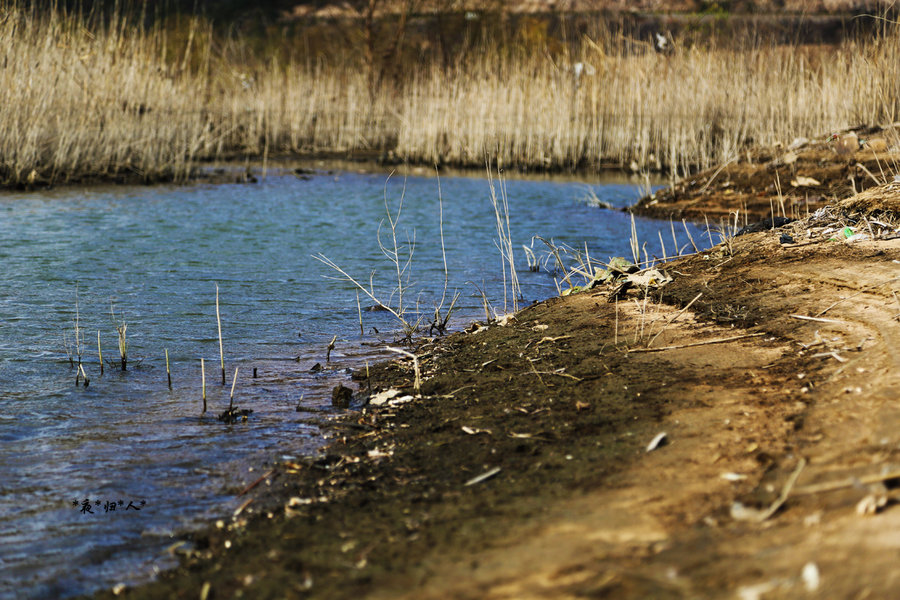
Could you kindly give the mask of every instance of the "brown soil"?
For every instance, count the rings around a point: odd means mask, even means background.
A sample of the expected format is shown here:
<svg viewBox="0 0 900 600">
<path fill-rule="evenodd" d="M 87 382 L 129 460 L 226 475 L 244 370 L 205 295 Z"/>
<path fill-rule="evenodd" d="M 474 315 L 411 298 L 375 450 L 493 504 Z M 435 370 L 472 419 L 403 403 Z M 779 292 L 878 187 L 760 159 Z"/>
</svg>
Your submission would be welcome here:
<svg viewBox="0 0 900 600">
<path fill-rule="evenodd" d="M 805 216 L 835 200 L 845 199 L 859 192 L 891 179 L 891 174 L 897 171 L 897 156 L 898 130 L 893 127 L 887 129 L 860 127 L 811 140 L 799 139 L 785 146 L 758 148 L 741 153 L 731 162 L 699 173 L 642 199 L 632 210 L 636 214 L 652 217 L 697 220 L 709 219 L 710 223 L 718 223 L 736 211 L 753 222 L 774 214 L 790 217 Z"/>
<path fill-rule="evenodd" d="M 782 228 L 738 236 L 725 245 L 665 265 L 673 280 L 664 287 L 611 301 L 611 290 L 600 288 L 530 306 L 504 326 L 477 327 L 416 348 L 424 379 L 419 399 L 348 413 L 333 426 L 334 442 L 320 455 L 301 462 L 276 465 L 245 497 L 250 502 L 240 514 L 192 541 L 179 568 L 123 595 L 139 598 L 601 598 L 800 598 L 893 598 L 900 576 L 895 564 L 900 545 L 900 510 L 894 505 L 900 480 L 900 353 L 900 228 L 900 184 L 887 184 Z M 382 365 L 349 385 L 414 393 L 409 360 Z M 663 432 L 666 442 L 649 452 L 648 443 Z M 875 514 L 859 515 L 863 499 Z"/>
</svg>

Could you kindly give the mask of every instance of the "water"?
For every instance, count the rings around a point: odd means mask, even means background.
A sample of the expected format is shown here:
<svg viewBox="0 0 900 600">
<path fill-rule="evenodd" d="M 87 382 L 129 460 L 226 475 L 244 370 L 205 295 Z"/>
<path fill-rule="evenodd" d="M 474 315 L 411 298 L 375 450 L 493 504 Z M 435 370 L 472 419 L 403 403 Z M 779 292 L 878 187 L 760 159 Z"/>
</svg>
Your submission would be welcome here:
<svg viewBox="0 0 900 600">
<path fill-rule="evenodd" d="M 363 314 L 368 338 L 360 338 L 355 290 L 350 283 L 325 278 L 336 274 L 311 256 L 320 252 L 364 282 L 375 270 L 376 296 L 388 302 L 391 268 L 376 243 L 377 224 L 385 218 L 385 195 L 396 211 L 401 194 L 404 199 L 398 230 L 401 242 L 414 237 L 417 244 L 406 282 L 406 303 L 429 314 L 442 291 L 438 181 L 431 177 L 390 178 L 380 174 L 322 172 L 306 182 L 289 174 L 273 175 L 256 185 L 228 185 L 92 188 L 0 196 L 0 541 L 0 598 L 59 598 L 121 583 L 137 583 L 175 563 L 164 551 L 182 532 L 230 514 L 240 502 L 235 493 L 259 476 L 269 462 L 312 452 L 323 443 L 310 412 L 329 407 L 331 386 L 347 377 L 343 369 L 376 359 L 381 351 L 361 342 L 393 338 L 398 326 L 384 311 Z M 588 206 L 590 194 L 619 207 L 631 203 L 640 195 L 635 185 L 515 180 L 505 183 L 524 302 L 556 294 L 553 275 L 527 271 L 521 249 L 535 234 L 590 251 L 591 257 L 629 256 L 630 219 L 622 213 Z M 498 312 L 504 311 L 500 257 L 488 183 L 478 178 L 442 178 L 443 221 L 450 290 L 461 290 L 457 323 L 484 313 L 472 282 L 483 288 Z M 127 323 L 129 366 L 126 373 L 107 366 L 101 377 L 97 355 L 98 330 L 105 360 L 116 358 L 116 323 Z M 214 419 L 226 407 L 234 368 L 238 368 L 236 404 L 254 411 L 248 422 L 227 426 Z M 83 360 L 91 385 L 77 387 L 66 349 L 75 353 L 75 316 L 84 338 Z M 657 228 L 670 239 L 669 223 L 637 220 L 638 235 L 659 256 Z M 218 283 L 229 386 L 221 386 L 215 302 Z M 310 373 L 333 335 L 338 336 L 332 367 L 323 374 Z M 210 411 L 200 417 L 200 357 L 205 358 Z M 172 367 L 173 389 L 166 386 L 165 349 Z"/>
</svg>

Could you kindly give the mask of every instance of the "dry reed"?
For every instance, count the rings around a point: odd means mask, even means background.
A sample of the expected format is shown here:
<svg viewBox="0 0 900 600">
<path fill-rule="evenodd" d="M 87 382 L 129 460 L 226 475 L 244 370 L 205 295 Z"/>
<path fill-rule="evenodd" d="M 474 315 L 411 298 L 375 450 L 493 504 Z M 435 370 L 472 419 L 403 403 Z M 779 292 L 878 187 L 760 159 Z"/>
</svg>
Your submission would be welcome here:
<svg viewBox="0 0 900 600">
<path fill-rule="evenodd" d="M 373 88 L 361 56 L 247 59 L 249 42 L 218 43 L 208 23 L 194 18 L 179 38 L 160 25 L 140 26 L 121 15 L 102 23 L 56 11 L 38 12 L 7 2 L 0 3 L 0 106 L 0 181 L 13 185 L 33 185 L 91 177 L 187 178 L 198 160 L 326 151 L 352 153 L 390 152 L 395 159 L 428 164 L 482 165 L 487 155 L 507 166 L 560 169 L 613 164 L 641 169 L 668 170 L 673 176 L 731 159 L 750 143 L 790 142 L 794 137 L 816 135 L 857 123 L 888 124 L 900 117 L 900 35 L 888 26 L 877 36 L 828 48 L 770 44 L 751 38 L 722 47 L 714 39 L 704 45 L 675 43 L 671 54 L 658 54 L 647 45 L 626 41 L 599 29 L 561 46 L 544 41 L 499 40 L 450 58 L 419 61 L 413 69 L 396 64 L 382 84 Z"/>
</svg>

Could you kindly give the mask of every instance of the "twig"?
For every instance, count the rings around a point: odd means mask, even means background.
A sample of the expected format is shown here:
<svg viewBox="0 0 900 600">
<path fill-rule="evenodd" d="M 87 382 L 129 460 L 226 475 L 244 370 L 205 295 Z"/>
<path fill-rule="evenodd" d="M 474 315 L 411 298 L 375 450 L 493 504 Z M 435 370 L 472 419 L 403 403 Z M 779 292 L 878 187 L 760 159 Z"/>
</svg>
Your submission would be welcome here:
<svg viewBox="0 0 900 600">
<path fill-rule="evenodd" d="M 414 364 L 414 371 L 415 375 L 414 388 L 417 394 L 420 395 L 421 381 L 420 369 L 418 359 L 415 354 L 398 348 L 388 346 L 386 349 L 393 352 L 406 356 L 412 359 Z"/>
<path fill-rule="evenodd" d="M 878 180 L 878 178 L 873 175 L 869 169 L 865 167 L 862 163 L 858 162 L 853 166 L 864 171 L 873 181 L 877 185 L 882 185 L 883 182 Z"/>
<path fill-rule="evenodd" d="M 650 340 L 647 345 L 648 349 L 659 335 L 660 335 L 673 323 L 697 301 L 703 294 L 702 291 L 674 316 L 664 324 L 660 331 L 655 334 Z"/>
<path fill-rule="evenodd" d="M 818 353 L 811 356 L 813 358 L 831 357 L 835 359 L 841 363 L 846 363 L 847 359 L 844 358 L 833 351 L 828 352 Z"/>
<path fill-rule="evenodd" d="M 703 194 L 712 182 L 719 174 L 723 170 L 730 164 L 739 158 L 738 156 L 735 156 L 730 159 L 721 165 L 710 177 L 707 181 L 705 185 L 699 190 L 698 194 Z"/>
<path fill-rule="evenodd" d="M 816 494 L 834 491 L 854 487 L 858 485 L 869 485 L 895 479 L 900 479 L 900 470 L 895 470 L 876 475 L 870 475 L 857 478 L 851 477 L 835 481 L 807 485 L 796 488 L 793 493 L 795 496 Z"/>
<path fill-rule="evenodd" d="M 475 485 L 484 481 L 496 475 L 501 471 L 501 467 L 494 467 L 486 472 L 467 481 L 464 485 L 467 486 Z"/>
<path fill-rule="evenodd" d="M 545 387 L 549 387 L 547 383 L 545 382 L 541 376 L 541 375 L 536 369 L 531 361 L 526 359 L 531 369 L 533 374 L 537 376 L 541 384 Z"/>
<path fill-rule="evenodd" d="M 253 482 L 248 485 L 241 491 L 236 496 L 242 496 L 250 491 L 263 481 L 274 474 L 275 474 L 276 470 L 274 468 L 269 470 Z"/>
<path fill-rule="evenodd" d="M 556 342 L 561 340 L 568 339 L 574 337 L 570 335 L 562 335 L 564 336 L 552 337 L 546 336 L 539 340 L 536 345 L 539 345 L 545 342 Z"/>
<path fill-rule="evenodd" d="M 712 340 L 708 340 L 692 343 L 680 345 L 676 345 L 657 348 L 647 348 L 629 349 L 625 352 L 635 353 L 640 352 L 653 352 L 671 350 L 721 343 L 725 343 L 742 339 L 767 335 L 763 332 L 759 332 L 757 333 L 747 334 Z"/>
<path fill-rule="evenodd" d="M 682 219 L 683 226 L 690 242 L 696 253 L 699 253 L 700 251 L 696 245 L 688 228 L 687 227 L 686 223 L 686 219 Z"/>
<path fill-rule="evenodd" d="M 563 377 L 568 378 L 580 383 L 580 382 L 584 381 L 583 379 L 560 371 L 537 371 L 532 363 L 531 365 L 534 373 L 539 376 L 542 374 L 545 375 L 554 375 Z"/>
<path fill-rule="evenodd" d="M 744 507 L 737 502 L 732 509 L 732 516 L 737 519 L 761 522 L 766 520 L 776 513 L 787 500 L 801 472 L 806 464 L 806 458 L 801 458 L 797 466 L 786 482 L 778 499 L 774 502 L 764 511 Z M 740 507 L 739 512 L 734 509 Z"/>
<path fill-rule="evenodd" d="M 803 315 L 793 314 L 788 315 L 793 318 L 818 322 L 831 323 L 835 323 L 840 324 L 844 322 L 836 320 L 816 317 L 812 317 Z"/>
</svg>

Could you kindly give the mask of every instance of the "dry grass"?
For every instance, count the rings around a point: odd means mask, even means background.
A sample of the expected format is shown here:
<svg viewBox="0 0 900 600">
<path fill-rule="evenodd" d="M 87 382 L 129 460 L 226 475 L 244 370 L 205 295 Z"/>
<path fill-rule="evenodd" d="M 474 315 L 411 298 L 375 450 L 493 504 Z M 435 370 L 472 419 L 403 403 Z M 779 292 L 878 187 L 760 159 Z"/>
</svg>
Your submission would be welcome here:
<svg viewBox="0 0 900 600">
<path fill-rule="evenodd" d="M 82 22 L 56 13 L 39 17 L 25 9 L 9 6 L 0 9 L 0 46 L 3 57 L 0 75 L 0 177 L 9 184 L 33 183 L 129 173 L 148 178 L 185 176 L 193 159 L 207 149 L 210 133 L 196 99 L 195 82 L 174 76 L 162 51 L 162 33 L 137 29 L 120 20 L 105 30 L 90 29 Z"/>
<path fill-rule="evenodd" d="M 220 44 L 202 21 L 196 19 L 177 35 L 162 27 L 136 27 L 120 16 L 107 26 L 57 14 L 34 14 L 11 3 L 0 8 L 0 107 L 0 181 L 15 185 L 130 174 L 147 179 L 186 178 L 198 160 L 311 152 L 388 153 L 397 159 L 429 164 L 483 165 L 488 156 L 509 167 L 562 169 L 613 164 L 680 173 L 732 159 L 751 143 L 770 143 L 819 134 L 857 123 L 885 124 L 900 118 L 900 35 L 890 30 L 876 39 L 827 48 L 773 46 L 751 41 L 727 48 L 674 45 L 672 54 L 658 54 L 647 45 L 595 32 L 567 45 L 509 41 L 470 51 L 450 63 L 436 59 L 398 67 L 379 89 L 371 89 L 363 58 L 350 51 L 343 59 L 250 60 L 241 40 Z"/>
</svg>

